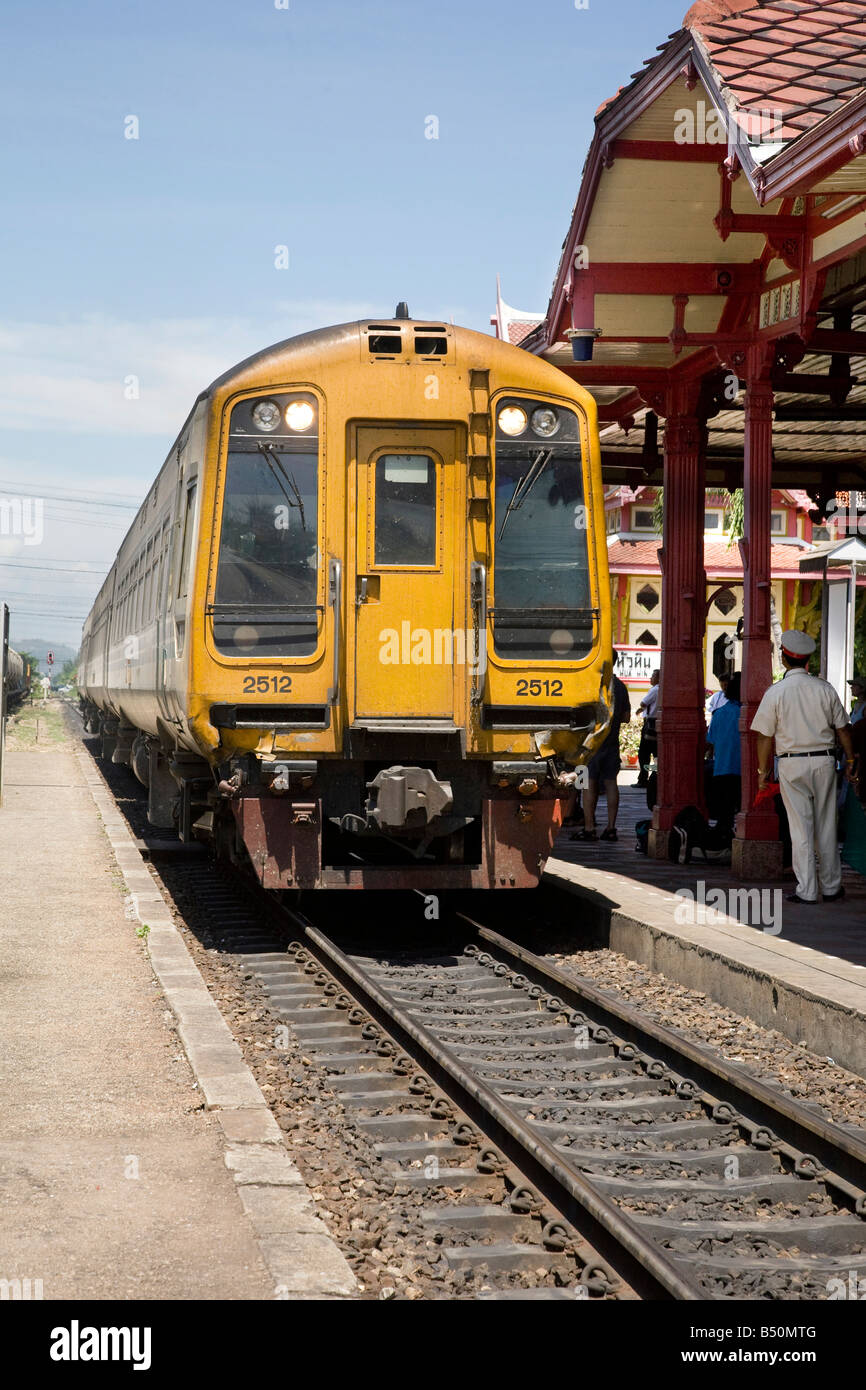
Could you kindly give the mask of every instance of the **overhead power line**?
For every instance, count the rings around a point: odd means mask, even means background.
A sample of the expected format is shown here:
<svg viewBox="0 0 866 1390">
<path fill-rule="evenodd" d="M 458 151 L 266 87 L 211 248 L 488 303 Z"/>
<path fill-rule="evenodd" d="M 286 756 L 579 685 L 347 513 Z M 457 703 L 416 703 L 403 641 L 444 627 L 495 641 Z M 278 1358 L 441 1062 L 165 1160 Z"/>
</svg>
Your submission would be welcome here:
<svg viewBox="0 0 866 1390">
<path fill-rule="evenodd" d="M 87 614 L 61 615 L 54 612 L 34 610 L 23 610 L 10 606 L 11 618 L 46 618 L 56 620 L 58 624 L 84 622 Z"/>
<path fill-rule="evenodd" d="M 117 507 L 135 511 L 139 509 L 142 499 L 130 494 L 115 494 L 96 491 L 63 489 L 52 485 L 38 485 L 31 490 L 27 490 L 26 496 L 41 496 L 48 500 L 66 501 L 84 505 L 100 505 L 108 507 Z M 19 481 L 2 479 L 0 483 L 0 493 L 16 496 L 25 495 Z"/>
<path fill-rule="evenodd" d="M 71 568 L 57 566 L 51 567 L 43 567 L 23 564 L 12 567 L 13 575 L 23 570 L 29 570 L 47 576 L 61 573 L 74 575 L 83 578 L 99 582 L 103 577 L 102 573 L 94 571 L 82 571 Z M 4 561 L 0 560 L 0 567 L 9 567 Z"/>
<path fill-rule="evenodd" d="M 102 570 L 95 570 L 89 571 L 61 565 L 47 564 L 42 566 L 0 558 L 0 567 L 12 567 L 16 570 L 29 569 L 45 574 L 62 573 L 74 574 L 85 578 L 100 579 L 105 575 L 110 567 L 110 562 L 106 562 L 106 568 Z"/>
</svg>

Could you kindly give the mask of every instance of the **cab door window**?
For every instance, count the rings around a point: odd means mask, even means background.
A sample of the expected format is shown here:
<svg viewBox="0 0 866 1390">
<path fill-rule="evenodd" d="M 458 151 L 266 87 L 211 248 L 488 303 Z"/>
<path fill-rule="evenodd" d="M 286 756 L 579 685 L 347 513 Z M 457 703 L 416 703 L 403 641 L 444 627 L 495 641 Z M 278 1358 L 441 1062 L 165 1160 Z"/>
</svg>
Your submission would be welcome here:
<svg viewBox="0 0 866 1390">
<path fill-rule="evenodd" d="M 376 566 L 435 567 L 437 562 L 437 467 L 433 457 L 417 454 L 382 454 L 375 462 L 375 523 L 374 562 Z"/>
</svg>

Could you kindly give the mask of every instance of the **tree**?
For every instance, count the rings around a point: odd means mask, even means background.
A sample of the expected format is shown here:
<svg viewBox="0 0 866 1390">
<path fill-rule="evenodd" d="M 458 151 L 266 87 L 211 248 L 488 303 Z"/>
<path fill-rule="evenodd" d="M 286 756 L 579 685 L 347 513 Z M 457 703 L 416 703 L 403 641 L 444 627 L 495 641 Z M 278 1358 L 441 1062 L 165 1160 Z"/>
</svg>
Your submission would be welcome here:
<svg viewBox="0 0 866 1390">
<path fill-rule="evenodd" d="M 62 666 L 59 673 L 55 678 L 55 683 L 58 685 L 70 684 L 71 685 L 77 684 L 78 664 L 78 656 L 65 661 Z"/>
<path fill-rule="evenodd" d="M 729 537 L 729 548 L 738 540 L 744 536 L 744 498 L 743 489 L 737 489 L 732 492 L 722 488 L 707 488 L 706 493 L 727 495 L 725 506 L 729 518 L 727 530 Z M 652 506 L 654 527 L 657 533 L 662 534 L 664 509 L 663 488 L 659 487 L 656 491 Z"/>
<path fill-rule="evenodd" d="M 32 681 L 36 679 L 38 675 L 39 665 L 39 658 L 29 652 L 23 651 L 18 651 L 24 663 L 25 676 L 29 668 L 30 680 Z"/>
</svg>

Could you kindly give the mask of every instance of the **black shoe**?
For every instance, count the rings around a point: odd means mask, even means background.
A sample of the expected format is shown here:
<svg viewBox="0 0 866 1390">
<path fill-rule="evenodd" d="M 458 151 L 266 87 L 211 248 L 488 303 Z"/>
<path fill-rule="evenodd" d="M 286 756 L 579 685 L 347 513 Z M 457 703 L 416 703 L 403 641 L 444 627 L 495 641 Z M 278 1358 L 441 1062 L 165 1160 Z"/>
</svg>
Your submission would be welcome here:
<svg viewBox="0 0 866 1390">
<path fill-rule="evenodd" d="M 646 788 L 648 785 L 648 778 L 643 778 L 639 777 L 635 784 L 636 787 L 642 788 Z"/>
<path fill-rule="evenodd" d="M 609 827 L 602 831 L 599 838 L 603 841 L 617 841 L 618 838 L 616 829 L 612 827 Z"/>
<path fill-rule="evenodd" d="M 819 900 L 809 900 L 801 898 L 797 893 L 786 894 L 786 901 L 798 904 L 809 905 L 816 905 Z"/>
<path fill-rule="evenodd" d="M 823 894 L 823 902 L 833 902 L 841 899 L 845 897 L 845 890 L 842 886 L 837 892 L 831 895 Z"/>
</svg>

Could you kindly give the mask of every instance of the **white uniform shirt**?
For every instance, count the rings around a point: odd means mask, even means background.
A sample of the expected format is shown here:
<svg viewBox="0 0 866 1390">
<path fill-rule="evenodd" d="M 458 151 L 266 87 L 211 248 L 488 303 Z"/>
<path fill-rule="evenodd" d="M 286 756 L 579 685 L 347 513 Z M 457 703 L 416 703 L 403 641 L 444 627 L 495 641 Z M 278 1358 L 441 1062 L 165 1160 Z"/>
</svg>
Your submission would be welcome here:
<svg viewBox="0 0 866 1390">
<path fill-rule="evenodd" d="M 783 679 L 772 686 L 765 693 L 750 727 L 754 732 L 775 738 L 777 754 L 816 751 L 833 748 L 835 744 L 835 730 L 849 725 L 848 716 L 834 688 L 826 681 L 795 668 L 788 671 Z"/>
<path fill-rule="evenodd" d="M 656 716 L 659 693 L 659 685 L 651 686 L 647 693 L 640 702 L 639 709 L 642 710 L 647 718 L 653 718 Z"/>
<path fill-rule="evenodd" d="M 727 698 L 723 690 L 719 689 L 708 699 L 707 709 L 710 714 L 714 713 L 716 709 L 727 703 Z"/>
</svg>

